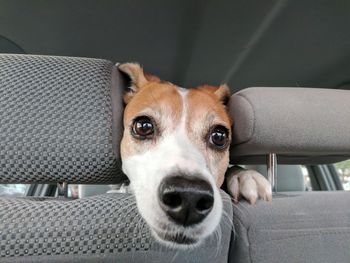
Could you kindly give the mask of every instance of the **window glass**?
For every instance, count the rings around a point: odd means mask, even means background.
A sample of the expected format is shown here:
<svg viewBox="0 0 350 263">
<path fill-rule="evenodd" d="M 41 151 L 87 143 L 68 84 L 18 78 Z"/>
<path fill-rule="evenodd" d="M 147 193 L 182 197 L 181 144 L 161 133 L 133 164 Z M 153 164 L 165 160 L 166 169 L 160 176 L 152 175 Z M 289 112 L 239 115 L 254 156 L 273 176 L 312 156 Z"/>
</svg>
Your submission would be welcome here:
<svg viewBox="0 0 350 263">
<path fill-rule="evenodd" d="M 80 198 L 97 195 L 101 194 L 112 193 L 127 193 L 129 192 L 128 183 L 123 183 L 125 184 L 111 185 L 86 185 L 82 184 L 78 185 L 76 184 L 72 184 L 68 185 L 68 197 L 73 198 Z"/>
<path fill-rule="evenodd" d="M 25 196 L 28 189 L 30 185 L 24 184 L 1 184 L 0 187 L 0 197 L 12 197 Z"/>
<path fill-rule="evenodd" d="M 304 177 L 304 180 L 306 191 L 312 191 L 312 187 L 310 177 L 309 172 L 306 166 L 302 165 L 301 166 L 302 173 Z"/>
<path fill-rule="evenodd" d="M 350 190 L 350 159 L 348 160 L 334 164 L 337 172 L 343 185 L 344 190 Z"/>
</svg>

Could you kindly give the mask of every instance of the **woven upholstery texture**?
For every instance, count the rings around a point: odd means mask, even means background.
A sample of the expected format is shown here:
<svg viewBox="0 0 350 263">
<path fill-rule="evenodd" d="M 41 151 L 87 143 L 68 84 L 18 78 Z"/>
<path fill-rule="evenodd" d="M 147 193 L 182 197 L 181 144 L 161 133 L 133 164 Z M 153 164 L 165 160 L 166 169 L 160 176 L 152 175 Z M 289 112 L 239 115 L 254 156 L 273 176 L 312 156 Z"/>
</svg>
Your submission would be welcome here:
<svg viewBox="0 0 350 263">
<path fill-rule="evenodd" d="M 224 202 L 224 213 L 219 230 L 219 234 L 213 235 L 197 248 L 188 250 L 181 250 L 168 248 L 155 241 L 147 225 L 138 212 L 133 194 L 107 194 L 73 200 L 53 198 L 0 198 L 0 262 L 87 262 L 81 258 L 104 257 L 91 262 L 110 262 L 106 259 L 109 257 L 111 262 L 171 262 L 195 262 L 199 259 L 203 262 L 227 262 L 227 258 L 231 234 L 232 206 L 230 198 L 223 192 L 221 192 Z"/>
<path fill-rule="evenodd" d="M 349 191 L 315 191 L 313 192 L 287 192 L 275 194 L 272 202 L 259 201 L 253 206 L 244 201 L 233 205 L 234 222 L 236 235 L 231 244 L 229 263 L 296 263 L 328 263 L 332 262 L 343 263 L 350 263 L 350 212 L 349 208 L 350 196 Z"/>
<path fill-rule="evenodd" d="M 1 54 L 0 59 L 0 183 L 52 183 L 64 181 L 71 183 L 107 183 L 119 181 L 121 173 L 118 167 L 118 159 L 113 152 L 112 139 L 112 107 L 111 88 L 117 88 L 122 89 L 122 87 L 112 87 L 111 83 L 119 83 L 112 80 L 115 68 L 112 62 L 106 60 L 96 59 L 63 57 L 16 55 Z M 117 114 L 123 115 L 120 110 Z"/>
<path fill-rule="evenodd" d="M 266 154 L 276 153 L 279 164 L 328 164 L 342 161 L 350 158 L 350 94 L 350 90 L 285 87 L 251 87 L 239 91 L 231 96 L 228 106 L 230 116 L 233 121 L 233 139 L 230 150 L 230 160 L 232 164 L 266 164 Z"/>
<path fill-rule="evenodd" d="M 2 198 L 0 204 L 0 263 L 1 257 L 32 256 L 66 254 L 107 253 L 113 253 L 127 251 L 148 250 L 150 246 L 150 233 L 131 201 L 134 196 L 118 194 L 109 194 L 76 200 L 60 200 L 52 198 Z"/>
</svg>

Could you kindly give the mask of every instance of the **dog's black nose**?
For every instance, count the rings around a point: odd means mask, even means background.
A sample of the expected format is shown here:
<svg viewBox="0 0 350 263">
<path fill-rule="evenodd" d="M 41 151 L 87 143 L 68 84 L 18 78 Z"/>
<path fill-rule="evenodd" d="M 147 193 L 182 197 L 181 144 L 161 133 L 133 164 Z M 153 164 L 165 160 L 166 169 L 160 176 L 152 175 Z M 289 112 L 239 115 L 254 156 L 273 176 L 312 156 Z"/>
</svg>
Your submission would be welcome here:
<svg viewBox="0 0 350 263">
<path fill-rule="evenodd" d="M 213 190 L 209 183 L 204 180 L 197 178 L 188 178 L 181 176 L 172 176 L 164 179 L 159 188 L 159 195 L 160 205 L 167 215 L 177 223 L 186 226 L 192 225 L 200 222 L 208 215 L 212 208 L 214 203 Z"/>
</svg>

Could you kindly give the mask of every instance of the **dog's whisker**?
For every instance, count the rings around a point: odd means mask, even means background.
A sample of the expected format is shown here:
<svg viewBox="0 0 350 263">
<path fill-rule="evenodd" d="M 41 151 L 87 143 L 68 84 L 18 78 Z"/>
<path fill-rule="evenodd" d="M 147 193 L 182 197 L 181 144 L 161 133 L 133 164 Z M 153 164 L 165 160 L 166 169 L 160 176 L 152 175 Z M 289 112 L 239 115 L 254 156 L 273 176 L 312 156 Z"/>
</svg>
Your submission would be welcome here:
<svg viewBox="0 0 350 263">
<path fill-rule="evenodd" d="M 234 233 L 234 225 L 230 222 L 227 220 L 226 219 L 223 223 L 223 227 L 224 226 L 230 229 L 230 231 L 233 231 Z"/>
<path fill-rule="evenodd" d="M 136 210 L 137 208 L 138 210 L 137 206 L 130 207 L 129 205 L 128 211 L 127 209 L 126 213 L 130 213 Z M 135 215 L 138 215 L 138 213 L 135 213 Z"/>
<path fill-rule="evenodd" d="M 127 205 L 132 204 L 136 204 L 136 200 L 128 199 L 130 200 L 127 200 L 123 203 Z"/>
<path fill-rule="evenodd" d="M 236 233 L 234 224 L 233 219 L 226 213 L 228 212 L 223 211 L 223 215 L 224 219 L 223 219 L 225 224 L 230 228 L 233 233 L 234 237 L 234 241 L 235 240 L 236 234 L 238 233 Z"/>
<path fill-rule="evenodd" d="M 218 241 L 219 245 L 218 243 L 219 249 L 219 254 L 221 251 L 222 245 L 221 247 L 222 239 L 222 229 L 220 225 L 219 226 L 219 230 L 220 228 L 219 235 L 219 243 Z"/>
<path fill-rule="evenodd" d="M 233 197 L 229 196 L 226 196 L 222 197 L 222 199 L 223 203 L 227 203 L 231 204 L 236 202 L 236 201 Z"/>
<path fill-rule="evenodd" d="M 136 200 L 132 198 L 128 198 L 130 199 L 124 199 L 123 201 L 123 205 L 127 205 L 131 203 L 136 203 Z"/>
<path fill-rule="evenodd" d="M 227 195 L 223 195 L 222 198 L 223 201 L 231 201 L 232 199 L 232 197 L 226 194 Z"/>
<path fill-rule="evenodd" d="M 216 244 L 218 249 L 219 243 L 219 235 L 218 237 L 219 225 L 215 230 L 213 234 L 214 234 L 214 241 Z M 216 256 L 218 252 L 218 251 L 216 248 L 215 258 Z"/>
<path fill-rule="evenodd" d="M 126 211 L 127 214 L 129 208 L 132 208 L 137 207 L 136 204 L 136 202 L 132 203 L 130 203 L 122 208 Z"/>
<path fill-rule="evenodd" d="M 173 263 L 179 252 L 179 250 L 177 250 L 172 259 L 170 262 L 171 263 Z"/>
<path fill-rule="evenodd" d="M 222 219 L 224 224 L 229 228 L 230 228 L 233 233 L 235 234 L 235 229 L 233 220 L 227 213 L 223 213 L 223 219 Z"/>
<path fill-rule="evenodd" d="M 141 216 L 140 217 L 137 222 L 136 225 L 136 230 L 138 231 L 142 231 L 142 229 L 145 224 L 145 222 Z"/>
<path fill-rule="evenodd" d="M 137 208 L 136 205 L 134 207 L 134 203 L 133 205 L 129 205 L 124 207 L 123 210 L 124 210 L 124 214 L 129 214 L 129 213 L 134 211 L 135 208 Z"/>
<path fill-rule="evenodd" d="M 132 204 L 135 204 L 136 202 L 137 201 L 133 199 L 130 199 L 126 200 L 122 203 L 126 205 Z"/>
<path fill-rule="evenodd" d="M 228 221 L 232 226 L 233 224 L 233 217 L 232 219 L 233 215 L 231 214 L 227 214 L 229 213 L 223 210 L 222 212 L 222 216 L 227 219 L 225 220 Z"/>
<path fill-rule="evenodd" d="M 240 204 L 235 204 L 233 205 L 234 209 L 236 209 L 239 213 L 244 214 L 249 213 L 249 209 L 248 211 L 245 206 Z"/>
<path fill-rule="evenodd" d="M 129 195 L 125 197 L 122 199 L 125 201 L 135 198 L 134 195 Z"/>
<path fill-rule="evenodd" d="M 229 221 L 230 225 L 234 226 L 233 225 L 233 220 L 232 215 L 228 214 L 227 211 L 223 210 L 222 211 L 222 215 L 226 221 Z"/>
<path fill-rule="evenodd" d="M 127 214 L 129 214 L 135 211 L 136 209 L 137 211 L 137 206 L 130 206 L 126 208 L 128 209 L 124 212 Z M 135 215 L 138 215 L 138 212 L 135 212 Z"/>
<path fill-rule="evenodd" d="M 217 242 L 217 245 L 215 257 L 217 257 L 219 255 L 221 246 L 220 246 L 221 244 L 222 230 L 220 225 L 219 224 L 216 230 L 215 229 L 215 234 Z"/>
</svg>

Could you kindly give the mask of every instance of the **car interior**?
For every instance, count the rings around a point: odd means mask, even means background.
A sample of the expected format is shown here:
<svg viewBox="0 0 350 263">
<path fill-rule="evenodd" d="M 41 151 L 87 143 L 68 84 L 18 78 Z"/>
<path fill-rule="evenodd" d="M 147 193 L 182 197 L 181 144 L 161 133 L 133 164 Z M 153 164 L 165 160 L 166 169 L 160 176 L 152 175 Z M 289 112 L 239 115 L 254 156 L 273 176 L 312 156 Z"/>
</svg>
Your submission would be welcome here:
<svg viewBox="0 0 350 263">
<path fill-rule="evenodd" d="M 350 36 L 348 32 L 350 3 L 346 1 L 235 0 L 231 1 L 137 1 L 0 0 L 0 262 L 256 262 L 350 262 L 350 90 Z M 190 88 L 205 83 L 216 85 L 227 82 L 232 95 L 226 108 L 233 121 L 233 132 L 230 150 L 230 164 L 258 171 L 270 181 L 274 199 L 270 202 L 258 201 L 254 206 L 242 199 L 236 204 L 222 186 L 223 212 L 218 230 L 199 246 L 182 249 L 167 246 L 157 241 L 138 211 L 133 194 L 128 187 L 129 181 L 121 169 L 120 145 L 123 129 L 123 94 L 131 81 L 117 69 L 116 64 L 129 61 L 140 63 L 149 72 L 185 88 Z"/>
</svg>

